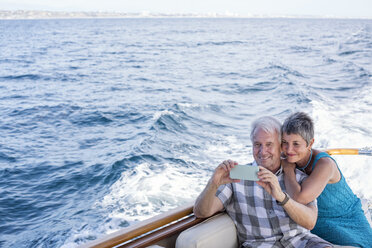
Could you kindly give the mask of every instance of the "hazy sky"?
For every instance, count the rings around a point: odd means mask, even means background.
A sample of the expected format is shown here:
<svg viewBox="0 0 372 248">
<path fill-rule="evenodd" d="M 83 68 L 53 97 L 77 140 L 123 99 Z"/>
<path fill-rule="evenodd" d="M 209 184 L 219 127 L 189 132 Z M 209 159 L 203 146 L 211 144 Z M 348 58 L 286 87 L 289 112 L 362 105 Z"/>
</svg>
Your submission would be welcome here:
<svg viewBox="0 0 372 248">
<path fill-rule="evenodd" d="M 256 15 L 312 15 L 323 16 L 346 17 L 367 17 L 372 18 L 372 0 L 0 0 L 0 10 L 15 10 L 19 9 L 26 10 L 76 11 L 106 11 L 131 12 L 144 12 L 144 11 L 160 13 L 219 13 L 223 14 L 228 12 L 243 15 L 253 14 Z"/>
</svg>

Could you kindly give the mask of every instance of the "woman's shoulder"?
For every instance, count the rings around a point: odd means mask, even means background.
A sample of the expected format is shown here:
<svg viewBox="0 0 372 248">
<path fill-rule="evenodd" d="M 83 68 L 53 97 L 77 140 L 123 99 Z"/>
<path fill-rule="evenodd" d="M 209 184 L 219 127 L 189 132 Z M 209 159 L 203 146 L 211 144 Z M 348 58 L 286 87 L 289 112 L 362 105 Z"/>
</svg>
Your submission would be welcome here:
<svg viewBox="0 0 372 248">
<path fill-rule="evenodd" d="M 316 165 L 321 164 L 326 164 L 337 165 L 334 159 L 327 153 L 323 151 L 318 150 L 314 150 L 314 154 L 313 167 L 314 167 L 316 163 Z"/>
<path fill-rule="evenodd" d="M 312 172 L 317 171 L 316 175 L 317 174 L 319 173 L 321 174 L 325 173 L 329 175 L 330 175 L 329 182 L 327 183 L 333 183 L 337 182 L 341 179 L 341 175 L 339 171 L 338 166 L 336 162 L 331 156 L 324 152 L 317 152 L 319 153 L 315 153 L 315 157 Z"/>
<path fill-rule="evenodd" d="M 314 158 L 315 157 L 331 157 L 326 151 L 322 150 L 313 149 Z"/>
</svg>

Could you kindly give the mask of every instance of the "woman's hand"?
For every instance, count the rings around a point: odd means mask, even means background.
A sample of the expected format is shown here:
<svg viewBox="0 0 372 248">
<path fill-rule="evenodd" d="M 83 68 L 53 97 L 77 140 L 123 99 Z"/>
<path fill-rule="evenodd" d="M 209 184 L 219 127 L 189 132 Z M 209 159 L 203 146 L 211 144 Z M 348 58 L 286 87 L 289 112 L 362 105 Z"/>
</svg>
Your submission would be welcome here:
<svg viewBox="0 0 372 248">
<path fill-rule="evenodd" d="M 285 174 L 287 172 L 294 172 L 296 168 L 296 164 L 294 163 L 290 163 L 286 160 L 288 159 L 281 159 L 281 164 Z"/>
<path fill-rule="evenodd" d="M 240 182 L 240 180 L 238 179 L 231 179 L 230 176 L 230 170 L 235 167 L 238 163 L 234 161 L 230 160 L 226 160 L 219 164 L 218 166 L 215 170 L 213 175 L 212 177 L 212 181 L 217 187 L 224 184 L 236 182 Z"/>
</svg>

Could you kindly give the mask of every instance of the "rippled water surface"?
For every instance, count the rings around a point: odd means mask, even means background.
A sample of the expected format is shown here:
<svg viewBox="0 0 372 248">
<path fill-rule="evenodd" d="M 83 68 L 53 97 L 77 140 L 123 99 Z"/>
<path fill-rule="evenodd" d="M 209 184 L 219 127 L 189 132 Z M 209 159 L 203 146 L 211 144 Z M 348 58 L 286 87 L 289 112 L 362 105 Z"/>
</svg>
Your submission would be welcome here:
<svg viewBox="0 0 372 248">
<path fill-rule="evenodd" d="M 0 247 L 73 247 L 193 200 L 204 187 L 213 170 L 222 159 L 231 158 L 241 163 L 253 161 L 249 134 L 251 121 L 262 115 L 272 115 L 282 120 L 293 111 L 302 110 L 308 112 L 316 123 L 316 147 L 328 148 L 372 146 L 372 20 L 284 19 L 94 19 L 90 20 L 26 20 L 0 21 Z M 372 188 L 369 181 L 372 176 L 372 157 L 338 156 L 337 160 L 341 169 L 355 193 L 372 203 Z"/>
</svg>

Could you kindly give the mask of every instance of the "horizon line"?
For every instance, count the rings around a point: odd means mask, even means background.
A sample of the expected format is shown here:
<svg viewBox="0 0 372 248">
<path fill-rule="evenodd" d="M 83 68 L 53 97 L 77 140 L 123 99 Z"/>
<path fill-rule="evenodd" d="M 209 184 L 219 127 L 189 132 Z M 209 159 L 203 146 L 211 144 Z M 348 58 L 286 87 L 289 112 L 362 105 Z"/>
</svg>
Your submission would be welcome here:
<svg viewBox="0 0 372 248">
<path fill-rule="evenodd" d="M 134 18 L 138 17 L 145 18 L 174 18 L 178 17 L 189 18 L 258 18 L 286 18 L 323 19 L 372 19 L 372 16 L 368 17 L 355 17 L 345 16 L 323 15 L 305 15 L 283 14 L 240 14 L 227 11 L 225 13 L 213 12 L 199 12 L 184 13 L 176 12 L 170 13 L 146 11 L 136 12 L 108 11 L 104 10 L 92 11 L 78 11 L 50 10 L 25 10 L 21 9 L 15 10 L 0 10 L 0 19 L 4 20 L 5 19 L 9 20 L 16 19 L 54 19 L 52 18 L 60 19 L 83 18 Z"/>
</svg>

